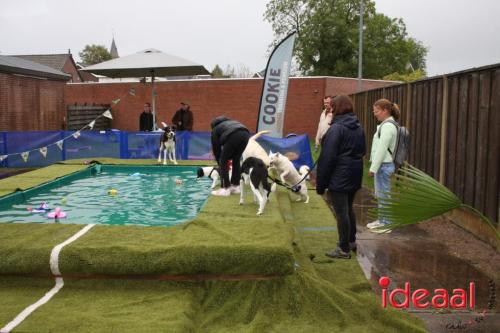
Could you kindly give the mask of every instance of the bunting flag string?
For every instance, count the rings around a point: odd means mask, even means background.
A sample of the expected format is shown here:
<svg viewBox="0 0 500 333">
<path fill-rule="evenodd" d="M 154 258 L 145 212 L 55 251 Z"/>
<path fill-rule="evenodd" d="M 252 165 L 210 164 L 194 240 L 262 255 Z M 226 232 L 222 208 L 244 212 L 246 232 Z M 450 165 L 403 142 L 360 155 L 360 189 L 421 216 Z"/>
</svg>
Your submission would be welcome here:
<svg viewBox="0 0 500 333">
<path fill-rule="evenodd" d="M 56 144 L 59 148 L 61 151 L 63 148 L 63 140 L 60 140 L 56 142 Z"/>
<path fill-rule="evenodd" d="M 19 153 L 14 153 L 10 154 L 0 155 L 0 162 L 6 160 L 9 156 L 20 155 L 25 162 L 27 162 L 29 157 L 30 152 L 39 151 L 45 159 L 48 152 L 48 146 L 56 145 L 60 150 L 63 150 L 63 145 L 64 141 L 71 137 L 78 139 L 81 135 L 81 131 L 88 127 L 91 131 L 93 129 L 98 118 L 103 117 L 110 118 L 108 119 L 113 119 L 112 112 L 111 114 L 111 109 L 108 109 L 88 124 L 83 127 L 79 130 L 53 143 L 43 147 L 30 150 Z M 112 101 L 112 105 L 116 105 L 122 100 L 119 98 Z"/>
<path fill-rule="evenodd" d="M 46 148 L 48 147 L 41 147 L 43 148 L 39 148 L 41 149 L 39 150 L 43 157 L 46 158 L 48 149 Z"/>
<path fill-rule="evenodd" d="M 30 152 L 28 151 L 21 153 L 21 156 L 25 163 L 26 162 L 27 162 L 29 155 Z"/>
</svg>

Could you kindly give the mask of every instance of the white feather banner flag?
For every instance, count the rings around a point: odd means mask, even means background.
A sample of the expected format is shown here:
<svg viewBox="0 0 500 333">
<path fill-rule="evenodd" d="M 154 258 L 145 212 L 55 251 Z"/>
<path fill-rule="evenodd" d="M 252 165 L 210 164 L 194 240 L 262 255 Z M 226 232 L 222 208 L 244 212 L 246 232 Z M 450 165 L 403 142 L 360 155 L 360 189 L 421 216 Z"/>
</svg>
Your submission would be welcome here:
<svg viewBox="0 0 500 333">
<path fill-rule="evenodd" d="M 43 147 L 39 149 L 40 152 L 45 159 L 47 155 L 47 147 Z"/>
<path fill-rule="evenodd" d="M 26 162 L 27 162 L 29 155 L 29 151 L 28 151 L 21 153 L 21 156 L 25 163 Z"/>
</svg>

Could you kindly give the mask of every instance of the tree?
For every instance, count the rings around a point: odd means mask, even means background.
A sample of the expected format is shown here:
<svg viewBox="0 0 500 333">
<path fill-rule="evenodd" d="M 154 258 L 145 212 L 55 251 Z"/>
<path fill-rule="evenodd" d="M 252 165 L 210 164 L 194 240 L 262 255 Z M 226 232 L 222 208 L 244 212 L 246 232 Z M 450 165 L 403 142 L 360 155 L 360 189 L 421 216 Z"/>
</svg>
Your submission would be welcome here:
<svg viewBox="0 0 500 333">
<path fill-rule="evenodd" d="M 359 0 L 272 0 L 267 4 L 264 19 L 271 23 L 274 33 L 273 45 L 285 37 L 290 31 L 294 30 L 298 32 L 295 49 L 295 57 L 301 71 L 309 75 L 357 76 L 358 62 L 359 28 L 359 20 L 360 4 Z M 382 14 L 376 13 L 374 1 L 364 0 L 363 77 L 378 79 L 391 73 L 407 73 L 406 64 L 411 63 L 414 68 L 425 71 L 425 57 L 428 51 L 420 42 L 408 36 L 405 25 L 402 19 L 392 19 Z"/>
<path fill-rule="evenodd" d="M 223 78 L 224 76 L 223 70 L 222 70 L 218 64 L 216 64 L 214 68 L 211 73 L 211 74 L 213 78 Z"/>
<path fill-rule="evenodd" d="M 112 59 L 110 52 L 102 45 L 98 45 L 93 44 L 89 45 L 86 45 L 84 49 L 79 54 L 80 57 L 84 65 L 87 66 L 95 64 Z"/>
<path fill-rule="evenodd" d="M 401 74 L 396 72 L 385 76 L 384 75 L 383 79 L 386 80 L 409 82 L 425 78 L 425 74 L 421 69 L 417 69 L 417 70 L 407 74 Z"/>
</svg>

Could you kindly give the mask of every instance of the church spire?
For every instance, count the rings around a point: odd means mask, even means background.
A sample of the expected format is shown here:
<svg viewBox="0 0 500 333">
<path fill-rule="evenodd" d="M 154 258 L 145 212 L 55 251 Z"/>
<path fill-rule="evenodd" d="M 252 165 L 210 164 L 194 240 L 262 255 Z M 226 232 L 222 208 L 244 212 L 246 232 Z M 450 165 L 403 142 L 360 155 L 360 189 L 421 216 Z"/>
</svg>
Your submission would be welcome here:
<svg viewBox="0 0 500 333">
<path fill-rule="evenodd" d="M 112 59 L 117 58 L 119 57 L 117 49 L 114 38 L 114 35 L 113 37 L 112 42 L 110 50 L 110 52 Z"/>
</svg>

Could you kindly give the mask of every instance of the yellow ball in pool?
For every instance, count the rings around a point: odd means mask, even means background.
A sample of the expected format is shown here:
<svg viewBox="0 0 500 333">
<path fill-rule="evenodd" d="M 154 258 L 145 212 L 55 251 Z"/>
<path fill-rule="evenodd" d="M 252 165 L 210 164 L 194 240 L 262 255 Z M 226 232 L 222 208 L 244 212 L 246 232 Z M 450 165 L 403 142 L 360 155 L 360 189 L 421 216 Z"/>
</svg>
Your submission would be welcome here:
<svg viewBox="0 0 500 333">
<path fill-rule="evenodd" d="M 110 189 L 108 192 L 108 194 L 113 196 L 118 194 L 118 190 L 114 189 Z"/>
</svg>

